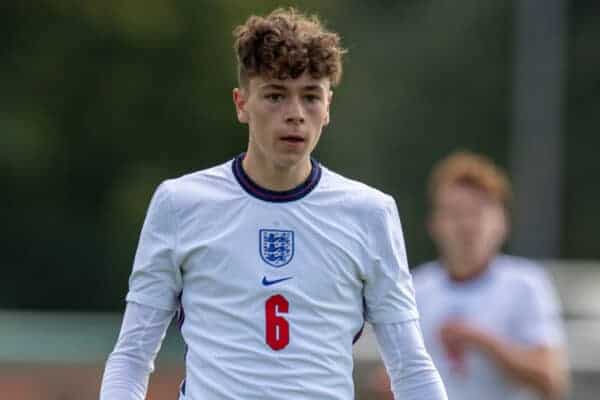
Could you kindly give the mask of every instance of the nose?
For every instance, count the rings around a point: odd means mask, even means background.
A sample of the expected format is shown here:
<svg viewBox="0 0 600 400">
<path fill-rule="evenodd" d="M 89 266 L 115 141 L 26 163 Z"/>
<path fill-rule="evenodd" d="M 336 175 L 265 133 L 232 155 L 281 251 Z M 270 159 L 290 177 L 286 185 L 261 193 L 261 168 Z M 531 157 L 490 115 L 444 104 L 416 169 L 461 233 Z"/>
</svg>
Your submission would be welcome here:
<svg viewBox="0 0 600 400">
<path fill-rule="evenodd" d="M 301 124 L 305 122 L 304 109 L 303 111 L 302 105 L 300 100 L 292 96 L 289 101 L 288 106 L 286 110 L 285 119 L 287 123 L 294 124 Z"/>
<path fill-rule="evenodd" d="M 458 225 L 461 233 L 463 236 L 472 237 L 478 234 L 478 219 L 473 215 L 464 215 L 460 220 Z"/>
</svg>

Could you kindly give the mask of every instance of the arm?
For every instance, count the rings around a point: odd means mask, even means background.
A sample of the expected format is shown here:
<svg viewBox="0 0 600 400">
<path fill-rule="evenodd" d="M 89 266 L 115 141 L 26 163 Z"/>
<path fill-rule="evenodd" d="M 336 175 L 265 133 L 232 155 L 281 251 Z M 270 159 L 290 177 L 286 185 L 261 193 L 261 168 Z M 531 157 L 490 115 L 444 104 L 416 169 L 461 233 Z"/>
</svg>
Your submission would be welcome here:
<svg viewBox="0 0 600 400">
<path fill-rule="evenodd" d="M 392 389 L 395 399 L 410 400 L 426 399 L 431 400 L 447 400 L 445 389 L 438 372 L 425 348 L 417 319 L 403 322 L 377 324 L 373 325 L 376 334 L 382 357 L 389 375 Z"/>
<path fill-rule="evenodd" d="M 141 400 L 145 399 L 150 374 L 154 368 L 154 361 L 174 313 L 134 303 L 127 303 L 120 334 L 117 343 L 106 364 L 100 392 L 100 400 Z"/>
<path fill-rule="evenodd" d="M 120 335 L 114 350 L 107 361 L 101 389 L 101 400 L 144 400 L 150 375 L 153 369 L 153 362 L 169 324 L 179 304 L 178 294 L 182 292 L 182 279 L 176 252 L 177 232 L 174 209 L 172 205 L 169 186 L 167 181 L 158 187 L 150 203 L 142 229 L 129 282 L 129 290 L 126 298 L 128 302 L 124 317 Z"/>
<path fill-rule="evenodd" d="M 518 382 L 532 387 L 544 396 L 544 399 L 551 400 L 558 399 L 565 394 L 568 384 L 568 379 L 563 361 L 564 357 L 562 348 L 543 345 L 525 346 L 503 340 L 488 333 L 460 321 L 448 321 L 442 328 L 440 333 L 442 341 L 447 349 L 460 352 L 469 347 L 475 348 L 485 353 L 510 377 Z"/>
<path fill-rule="evenodd" d="M 521 279 L 513 283 L 511 295 L 517 299 L 518 309 L 511 323 L 511 339 L 494 335 L 483 329 L 468 324 L 460 320 L 450 320 L 441 329 L 441 339 L 448 350 L 461 352 L 465 348 L 473 348 L 485 353 L 510 378 L 517 382 L 530 386 L 547 400 L 559 399 L 567 392 L 569 382 L 566 365 L 564 332 L 560 315 L 560 303 L 551 281 L 542 269 L 524 263 Z"/>
<path fill-rule="evenodd" d="M 409 271 L 401 226 L 397 208 L 392 198 L 388 197 L 382 207 L 374 210 L 369 219 L 370 223 L 368 248 L 371 253 L 372 261 L 367 263 L 369 267 L 365 276 L 364 294 L 366 307 L 366 319 L 373 325 L 384 362 L 388 371 L 395 398 L 399 400 L 448 400 L 440 377 L 425 348 L 418 322 L 418 314 L 415 301 L 411 275 Z"/>
</svg>

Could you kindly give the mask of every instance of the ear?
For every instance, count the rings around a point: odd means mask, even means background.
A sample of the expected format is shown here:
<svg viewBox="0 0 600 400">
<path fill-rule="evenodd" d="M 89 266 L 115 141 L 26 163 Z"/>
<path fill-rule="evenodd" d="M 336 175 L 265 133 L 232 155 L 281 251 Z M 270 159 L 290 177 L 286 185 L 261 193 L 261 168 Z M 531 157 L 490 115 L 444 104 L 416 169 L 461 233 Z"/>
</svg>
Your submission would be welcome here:
<svg viewBox="0 0 600 400">
<path fill-rule="evenodd" d="M 324 124 L 322 125 L 326 126 L 329 124 L 330 120 L 330 107 L 333 95 L 333 91 L 330 90 L 328 95 L 327 102 L 326 111 L 324 119 Z"/>
<path fill-rule="evenodd" d="M 249 118 L 248 113 L 245 108 L 247 101 L 247 90 L 238 88 L 234 88 L 232 94 L 233 100 L 236 110 L 237 117 L 239 122 L 247 124 L 249 122 Z"/>
</svg>

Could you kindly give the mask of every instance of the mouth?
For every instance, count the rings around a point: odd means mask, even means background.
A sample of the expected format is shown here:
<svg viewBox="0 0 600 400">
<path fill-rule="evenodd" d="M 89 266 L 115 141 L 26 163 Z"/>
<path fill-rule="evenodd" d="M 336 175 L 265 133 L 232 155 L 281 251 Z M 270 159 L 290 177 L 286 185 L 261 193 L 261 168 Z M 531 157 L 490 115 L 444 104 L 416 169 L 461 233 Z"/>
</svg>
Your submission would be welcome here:
<svg viewBox="0 0 600 400">
<path fill-rule="evenodd" d="M 283 136 L 279 139 L 281 140 L 288 143 L 301 143 L 305 142 L 305 138 L 299 135 L 286 135 L 284 136 Z"/>
</svg>

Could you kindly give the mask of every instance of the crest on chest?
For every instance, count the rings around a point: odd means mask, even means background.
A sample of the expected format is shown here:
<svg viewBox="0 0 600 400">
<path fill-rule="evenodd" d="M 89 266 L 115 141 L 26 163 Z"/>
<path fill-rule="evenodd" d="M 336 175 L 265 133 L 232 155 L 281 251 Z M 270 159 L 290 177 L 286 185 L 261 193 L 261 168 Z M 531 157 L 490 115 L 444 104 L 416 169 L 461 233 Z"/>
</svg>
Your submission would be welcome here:
<svg viewBox="0 0 600 400">
<path fill-rule="evenodd" d="M 288 264 L 292 259 L 294 255 L 294 232 L 290 230 L 264 229 L 260 229 L 259 234 L 259 249 L 262 260 L 269 265 L 276 268 L 282 267 Z"/>
</svg>

